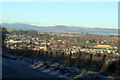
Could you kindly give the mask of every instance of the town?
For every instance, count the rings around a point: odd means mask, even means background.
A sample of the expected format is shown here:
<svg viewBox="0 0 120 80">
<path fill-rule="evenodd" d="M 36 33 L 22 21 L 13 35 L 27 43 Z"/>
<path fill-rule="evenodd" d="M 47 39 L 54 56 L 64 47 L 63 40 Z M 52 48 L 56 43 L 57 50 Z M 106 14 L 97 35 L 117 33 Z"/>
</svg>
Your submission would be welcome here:
<svg viewBox="0 0 120 80">
<path fill-rule="evenodd" d="M 114 59 L 120 55 L 118 51 L 118 37 L 114 37 L 98 35 L 86 34 L 76 34 L 60 33 L 49 33 L 45 32 L 29 31 L 21 31 L 23 30 L 16 31 L 8 30 L 9 32 L 8 36 L 7 34 L 7 39 L 5 41 L 7 47 L 13 49 L 24 49 L 35 50 L 54 51 L 59 50 L 65 53 L 66 55 L 71 53 L 73 54 L 78 53 L 78 52 L 91 54 L 96 55 L 103 55 L 103 54 L 115 56 L 115 57 L 112 58 Z M 108 59 L 111 60 L 113 59 Z"/>
<path fill-rule="evenodd" d="M 4 38 L 4 41 L 5 47 L 3 47 L 3 53 L 5 54 L 2 54 L 3 58 L 5 58 L 12 59 L 16 61 L 17 59 L 17 62 L 22 61 L 25 63 L 26 63 L 33 67 L 31 68 L 40 69 L 41 71 L 47 70 L 51 75 L 51 71 L 54 72 L 54 71 L 59 75 L 56 77 L 61 77 L 61 76 L 65 78 L 65 77 L 70 78 L 78 78 L 89 75 L 93 78 L 93 77 L 106 78 L 105 76 L 108 75 L 112 77 L 114 76 L 111 74 L 119 74 L 119 72 L 115 70 L 117 70 L 118 69 L 117 64 L 120 58 L 120 53 L 118 47 L 119 49 L 118 42 L 118 36 L 109 35 L 105 35 L 85 34 L 62 33 L 44 32 L 39 32 L 31 30 L 7 30 L 6 38 Z M 92 75 L 95 74 L 94 76 Z"/>
<path fill-rule="evenodd" d="M 108 2 L 96 1 L 75 1 L 70 0 L 62 1 L 35 1 L 37 0 L 31 1 L 19 1 L 2 1 L 2 15 L 0 23 L 0 44 L 1 42 L 0 49 L 0 57 L 1 73 L 0 77 L 3 80 L 19 79 L 33 79 L 38 80 L 45 79 L 52 80 L 64 79 L 77 80 L 81 79 L 86 80 L 104 80 L 108 79 L 116 80 L 120 80 L 120 44 L 119 25 L 118 15 L 120 11 L 118 10 L 119 6 L 117 1 Z"/>
</svg>

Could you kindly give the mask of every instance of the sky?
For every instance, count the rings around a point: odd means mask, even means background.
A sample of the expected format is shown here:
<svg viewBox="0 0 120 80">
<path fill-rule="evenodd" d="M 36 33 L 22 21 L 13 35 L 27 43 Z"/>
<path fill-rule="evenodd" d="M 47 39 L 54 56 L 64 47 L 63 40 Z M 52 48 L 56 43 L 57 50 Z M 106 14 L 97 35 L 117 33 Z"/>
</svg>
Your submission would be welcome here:
<svg viewBox="0 0 120 80">
<path fill-rule="evenodd" d="M 0 18 L 0 22 L 20 23 L 35 24 L 35 25 L 44 26 L 64 25 L 69 26 L 76 26 L 89 27 L 106 28 L 113 28 L 117 29 L 118 27 L 118 2 L 2 2 L 1 5 L 1 13 L 2 18 Z"/>
</svg>

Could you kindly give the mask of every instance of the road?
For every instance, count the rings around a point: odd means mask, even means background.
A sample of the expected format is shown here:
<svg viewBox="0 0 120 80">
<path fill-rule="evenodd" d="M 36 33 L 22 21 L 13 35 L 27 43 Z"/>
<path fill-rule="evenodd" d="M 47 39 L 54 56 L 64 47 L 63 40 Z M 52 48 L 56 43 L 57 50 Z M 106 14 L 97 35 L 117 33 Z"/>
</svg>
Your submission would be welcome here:
<svg viewBox="0 0 120 80">
<path fill-rule="evenodd" d="M 50 79 L 55 78 L 57 77 L 50 75 L 46 73 L 44 73 L 36 69 L 34 69 L 29 66 L 23 61 L 18 60 L 14 60 L 10 59 L 2 58 L 2 76 L 3 80 L 5 78 L 27 78 L 25 79 L 30 78 L 34 78 L 36 79 L 43 78 L 49 79 L 52 78 Z"/>
</svg>

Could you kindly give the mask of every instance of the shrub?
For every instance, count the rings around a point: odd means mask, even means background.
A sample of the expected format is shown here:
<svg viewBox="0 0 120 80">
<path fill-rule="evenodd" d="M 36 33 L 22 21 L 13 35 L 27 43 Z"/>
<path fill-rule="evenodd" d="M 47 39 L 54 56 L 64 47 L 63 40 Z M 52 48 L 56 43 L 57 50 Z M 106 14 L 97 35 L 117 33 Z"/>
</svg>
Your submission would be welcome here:
<svg viewBox="0 0 120 80">
<path fill-rule="evenodd" d="M 87 73 L 86 69 L 82 69 L 81 74 L 82 75 L 86 75 Z"/>
</svg>

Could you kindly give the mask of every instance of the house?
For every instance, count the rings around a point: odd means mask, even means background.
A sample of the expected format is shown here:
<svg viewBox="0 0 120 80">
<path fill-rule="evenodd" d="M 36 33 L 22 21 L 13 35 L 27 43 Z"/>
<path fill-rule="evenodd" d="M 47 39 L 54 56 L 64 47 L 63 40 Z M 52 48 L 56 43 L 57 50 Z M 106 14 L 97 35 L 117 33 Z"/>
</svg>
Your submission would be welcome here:
<svg viewBox="0 0 120 80">
<path fill-rule="evenodd" d="M 47 46 L 41 46 L 38 48 L 45 50 L 47 50 Z"/>
</svg>

